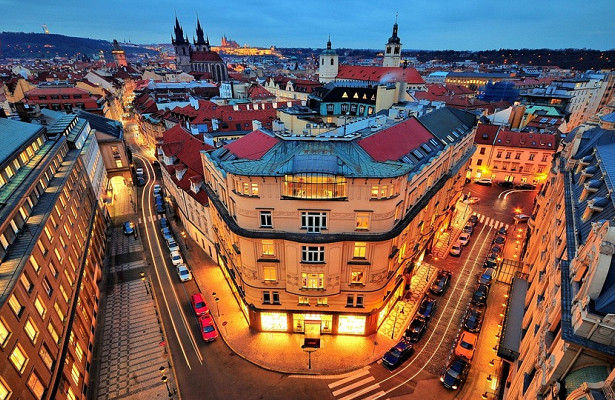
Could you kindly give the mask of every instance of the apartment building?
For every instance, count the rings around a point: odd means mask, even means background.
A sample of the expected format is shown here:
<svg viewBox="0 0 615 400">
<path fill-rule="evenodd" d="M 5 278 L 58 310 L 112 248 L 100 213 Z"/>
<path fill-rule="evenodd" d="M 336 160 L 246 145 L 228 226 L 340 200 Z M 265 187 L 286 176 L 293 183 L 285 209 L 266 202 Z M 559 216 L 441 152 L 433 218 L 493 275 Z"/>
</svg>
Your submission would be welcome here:
<svg viewBox="0 0 615 400">
<path fill-rule="evenodd" d="M 566 141 L 555 159 L 546 182 L 537 197 L 532 217 L 529 222 L 530 235 L 522 262 L 527 292 L 510 298 L 507 319 L 514 314 L 523 315 L 519 325 L 506 324 L 498 353 L 510 362 L 510 374 L 506 380 L 505 399 L 567 399 L 572 400 L 613 398 L 613 366 L 615 362 L 615 262 L 615 224 L 613 220 L 615 205 L 612 198 L 615 154 L 615 109 L 611 107 L 611 112 L 600 117 L 600 125 L 580 126 Z M 516 335 L 521 339 L 514 345 L 501 346 L 507 339 Z"/>
<path fill-rule="evenodd" d="M 91 179 L 104 180 L 104 171 L 93 134 L 87 122 L 74 115 L 61 114 L 59 118 L 50 118 L 45 126 L 14 121 L 0 118 L 0 198 L 0 359 L 0 394 L 1 398 L 70 399 L 86 399 L 100 291 L 96 283 L 100 280 L 108 216 L 98 205 Z"/>
<path fill-rule="evenodd" d="M 423 119 L 390 120 L 384 117 L 366 119 L 314 136 L 256 130 L 229 144 L 201 154 L 204 171 L 204 189 L 209 199 L 213 239 L 217 260 L 233 289 L 251 328 L 257 331 L 278 331 L 310 335 L 335 334 L 371 335 L 375 332 L 397 302 L 408 290 L 414 266 L 418 265 L 438 234 L 450 221 L 465 179 L 467 164 L 474 150 L 473 139 L 475 116 L 464 111 L 444 108 L 426 115 Z"/>
</svg>

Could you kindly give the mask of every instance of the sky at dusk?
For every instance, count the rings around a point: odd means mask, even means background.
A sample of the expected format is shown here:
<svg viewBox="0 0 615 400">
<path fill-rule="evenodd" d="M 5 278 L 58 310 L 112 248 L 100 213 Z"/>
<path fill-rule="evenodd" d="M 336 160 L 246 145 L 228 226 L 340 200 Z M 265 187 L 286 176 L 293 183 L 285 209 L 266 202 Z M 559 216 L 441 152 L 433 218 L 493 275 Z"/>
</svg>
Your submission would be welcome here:
<svg viewBox="0 0 615 400">
<path fill-rule="evenodd" d="M 584 48 L 606 50 L 615 48 L 615 0 L 518 0 L 512 1 L 488 0 L 408 0 L 404 1 L 354 0 L 269 1 L 261 0 L 209 1 L 181 0 L 0 0 L 1 18 L 0 31 L 42 33 L 41 25 L 45 23 L 51 33 L 98 39 L 125 41 L 142 44 L 169 43 L 176 13 L 189 39 L 194 35 L 197 14 L 213 45 L 219 44 L 222 35 L 237 41 L 240 45 L 323 48 L 330 33 L 333 48 L 383 48 L 390 35 L 397 11 L 402 49 L 440 50 L 483 50 L 505 48 Z"/>
</svg>

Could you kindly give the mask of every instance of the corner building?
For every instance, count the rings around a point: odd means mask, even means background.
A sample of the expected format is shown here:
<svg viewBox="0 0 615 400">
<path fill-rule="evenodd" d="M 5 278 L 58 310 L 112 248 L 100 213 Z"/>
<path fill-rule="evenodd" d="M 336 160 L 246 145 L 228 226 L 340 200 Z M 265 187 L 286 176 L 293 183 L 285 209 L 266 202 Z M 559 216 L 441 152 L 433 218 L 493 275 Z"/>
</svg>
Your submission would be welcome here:
<svg viewBox="0 0 615 400">
<path fill-rule="evenodd" d="M 273 331 L 318 334 L 342 334 L 369 335 L 375 332 L 398 300 L 407 293 L 414 267 L 420 263 L 436 237 L 450 221 L 463 184 L 468 163 L 473 151 L 474 115 L 458 110 L 444 108 L 427 115 L 425 119 L 388 120 L 384 117 L 365 119 L 317 136 L 293 135 L 285 131 L 273 133 L 260 129 L 216 150 L 201 152 L 204 169 L 205 189 L 210 200 L 210 212 L 218 262 L 233 289 L 251 328 L 257 331 Z"/>
<path fill-rule="evenodd" d="M 101 268 L 105 247 L 106 215 L 98 205 L 89 176 L 98 176 L 101 165 L 92 161 L 92 153 L 98 149 L 94 135 L 87 122 L 74 115 L 63 115 L 46 126 L 0 119 L 0 286 L 0 397 L 15 399 L 84 399 L 86 395 L 100 292 L 96 283 L 101 279 Z"/>
</svg>

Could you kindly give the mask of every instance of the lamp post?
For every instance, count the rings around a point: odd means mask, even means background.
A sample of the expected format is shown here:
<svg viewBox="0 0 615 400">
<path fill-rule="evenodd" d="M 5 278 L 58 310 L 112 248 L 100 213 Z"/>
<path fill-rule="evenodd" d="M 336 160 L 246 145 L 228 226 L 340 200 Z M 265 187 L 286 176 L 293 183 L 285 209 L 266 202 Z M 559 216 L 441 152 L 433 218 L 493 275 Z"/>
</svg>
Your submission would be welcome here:
<svg viewBox="0 0 615 400">
<path fill-rule="evenodd" d="M 218 299 L 216 292 L 212 292 L 212 296 L 214 296 L 216 304 L 217 313 L 218 317 L 220 317 L 219 302 L 219 297 Z"/>
<path fill-rule="evenodd" d="M 187 252 L 188 249 L 188 245 L 186 239 L 187 235 L 185 231 L 182 231 L 181 233 L 182 239 L 183 237 L 184 245 Z"/>
<path fill-rule="evenodd" d="M 166 375 L 164 375 L 161 377 L 161 381 L 164 382 L 168 393 L 168 396 L 169 398 L 173 396 L 173 395 L 169 387 L 168 383 L 168 379 Z"/>
<path fill-rule="evenodd" d="M 147 295 L 148 293 L 149 295 L 149 291 L 148 286 L 146 280 L 145 273 L 143 272 L 141 272 L 140 275 L 145 287 Z"/>
</svg>

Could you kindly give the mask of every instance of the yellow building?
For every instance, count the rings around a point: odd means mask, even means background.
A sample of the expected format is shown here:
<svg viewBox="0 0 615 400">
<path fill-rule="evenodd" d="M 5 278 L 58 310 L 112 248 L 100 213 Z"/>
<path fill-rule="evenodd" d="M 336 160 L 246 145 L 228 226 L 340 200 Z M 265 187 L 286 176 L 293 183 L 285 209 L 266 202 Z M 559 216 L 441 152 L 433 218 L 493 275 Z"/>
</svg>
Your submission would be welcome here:
<svg viewBox="0 0 615 400">
<path fill-rule="evenodd" d="M 398 300 L 407 293 L 414 267 L 430 249 L 436 233 L 449 222 L 465 179 L 465 171 L 473 149 L 473 129 L 476 117 L 463 111 L 445 108 L 428 114 L 423 120 L 385 121 L 379 126 L 360 123 L 316 136 L 295 135 L 257 130 L 227 145 L 209 152 L 201 152 L 204 171 L 205 189 L 210 201 L 210 210 L 217 260 L 232 287 L 252 329 L 259 331 L 277 331 L 316 334 L 345 334 L 368 335 L 375 332 Z"/>
</svg>

